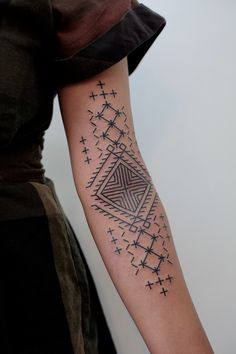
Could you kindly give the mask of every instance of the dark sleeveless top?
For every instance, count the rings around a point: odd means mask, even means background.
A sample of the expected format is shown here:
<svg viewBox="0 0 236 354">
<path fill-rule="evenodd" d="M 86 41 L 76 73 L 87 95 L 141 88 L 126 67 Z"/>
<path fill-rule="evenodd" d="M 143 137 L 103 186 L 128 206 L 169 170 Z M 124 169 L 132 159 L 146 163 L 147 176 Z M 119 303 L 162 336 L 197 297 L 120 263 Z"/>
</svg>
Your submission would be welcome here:
<svg viewBox="0 0 236 354">
<path fill-rule="evenodd" d="M 106 69 L 126 56 L 128 57 L 129 73 L 133 72 L 146 52 L 165 25 L 165 19 L 136 0 L 44 0 L 37 1 L 22 0 L 0 0 L 0 255 L 0 304 L 1 308 L 0 325 L 0 352 L 6 354 L 53 354 L 77 354 L 116 353 L 115 348 L 98 296 L 93 280 L 78 241 L 57 197 L 53 181 L 45 176 L 45 171 L 41 161 L 45 133 L 51 122 L 53 110 L 53 102 L 59 87 L 88 78 Z"/>
</svg>

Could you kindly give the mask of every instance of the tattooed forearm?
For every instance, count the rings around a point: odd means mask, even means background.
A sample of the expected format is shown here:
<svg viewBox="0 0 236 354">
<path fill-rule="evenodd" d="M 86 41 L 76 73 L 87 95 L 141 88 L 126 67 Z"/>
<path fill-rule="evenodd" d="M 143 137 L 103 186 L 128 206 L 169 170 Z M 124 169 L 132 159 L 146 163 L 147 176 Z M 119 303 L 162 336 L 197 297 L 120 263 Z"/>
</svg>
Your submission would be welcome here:
<svg viewBox="0 0 236 354">
<path fill-rule="evenodd" d="M 144 286 L 147 290 L 156 289 L 162 296 L 167 297 L 170 286 L 174 280 L 171 274 L 172 261 L 168 249 L 168 245 L 171 241 L 170 233 L 167 218 L 149 174 L 143 163 L 134 137 L 134 133 L 129 126 L 124 106 L 118 106 L 116 102 L 119 95 L 115 90 L 108 88 L 105 82 L 99 81 L 93 91 L 88 94 L 92 104 L 88 111 L 88 119 L 90 120 L 92 140 L 90 144 L 97 162 L 92 162 L 91 176 L 85 187 L 89 190 L 93 199 L 92 207 L 99 213 L 110 220 L 110 226 L 104 236 L 111 245 L 115 254 L 125 256 L 134 270 L 134 275 L 139 277 L 142 272 L 142 279 L 145 279 Z M 91 163 L 90 150 L 86 138 L 82 136 L 80 140 L 82 151 L 85 157 L 84 161 L 87 166 Z"/>
</svg>

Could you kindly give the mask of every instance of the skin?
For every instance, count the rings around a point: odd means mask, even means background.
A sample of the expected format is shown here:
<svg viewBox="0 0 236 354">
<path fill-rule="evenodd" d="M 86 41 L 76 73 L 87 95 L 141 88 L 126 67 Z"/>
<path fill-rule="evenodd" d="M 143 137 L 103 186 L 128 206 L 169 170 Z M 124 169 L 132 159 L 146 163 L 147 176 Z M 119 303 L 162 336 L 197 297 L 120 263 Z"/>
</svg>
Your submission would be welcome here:
<svg viewBox="0 0 236 354">
<path fill-rule="evenodd" d="M 60 88 L 58 94 L 61 111 L 69 148 L 74 180 L 78 195 L 82 203 L 90 230 L 109 274 L 126 307 L 136 324 L 151 354 L 211 354 L 213 351 L 198 317 L 188 291 L 176 252 L 169 223 L 165 210 L 143 160 L 136 140 L 133 123 L 130 99 L 127 62 L 126 58 L 105 71 L 87 80 Z"/>
</svg>

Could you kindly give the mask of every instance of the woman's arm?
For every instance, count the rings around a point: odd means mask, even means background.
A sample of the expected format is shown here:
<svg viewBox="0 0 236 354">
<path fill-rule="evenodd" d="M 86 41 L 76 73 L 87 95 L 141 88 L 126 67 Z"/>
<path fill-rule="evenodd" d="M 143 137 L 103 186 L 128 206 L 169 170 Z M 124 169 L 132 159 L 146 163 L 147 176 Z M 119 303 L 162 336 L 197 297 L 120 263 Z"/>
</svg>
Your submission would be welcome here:
<svg viewBox="0 0 236 354">
<path fill-rule="evenodd" d="M 196 313 L 187 289 L 176 253 L 167 217 L 163 206 L 139 151 L 134 131 L 129 92 L 127 62 L 126 58 L 104 72 L 87 80 L 60 89 L 58 93 L 61 110 L 69 147 L 74 179 L 77 191 L 82 203 L 91 232 L 107 269 L 115 286 L 152 354 L 209 354 L 213 352 Z"/>
</svg>

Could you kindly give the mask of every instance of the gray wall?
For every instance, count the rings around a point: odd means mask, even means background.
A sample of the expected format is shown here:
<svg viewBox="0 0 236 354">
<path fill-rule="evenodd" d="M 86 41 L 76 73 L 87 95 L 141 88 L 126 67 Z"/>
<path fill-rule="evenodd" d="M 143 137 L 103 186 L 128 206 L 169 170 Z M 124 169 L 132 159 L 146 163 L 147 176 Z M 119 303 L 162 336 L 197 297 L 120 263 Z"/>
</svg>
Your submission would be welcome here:
<svg viewBox="0 0 236 354">
<path fill-rule="evenodd" d="M 236 310 L 234 302 L 236 298 L 235 273 L 236 268 L 234 260 L 236 247 L 235 212 L 236 189 L 235 135 L 236 127 L 235 110 L 236 48 L 235 42 L 236 24 L 236 2 L 232 0 L 178 0 L 168 0 L 146 1 L 142 2 L 167 18 L 167 26 L 130 79 L 132 103 L 136 132 L 141 150 L 168 215 L 178 253 L 189 289 L 202 322 L 217 354 L 235 354 L 235 327 Z M 144 343 L 118 295 L 108 275 L 88 229 L 74 186 L 70 166 L 67 146 L 57 102 L 55 101 L 53 122 L 47 133 L 44 156 L 44 162 L 48 176 L 54 180 L 60 200 L 77 234 L 94 276 L 119 354 L 144 354 L 148 352 Z"/>
</svg>

